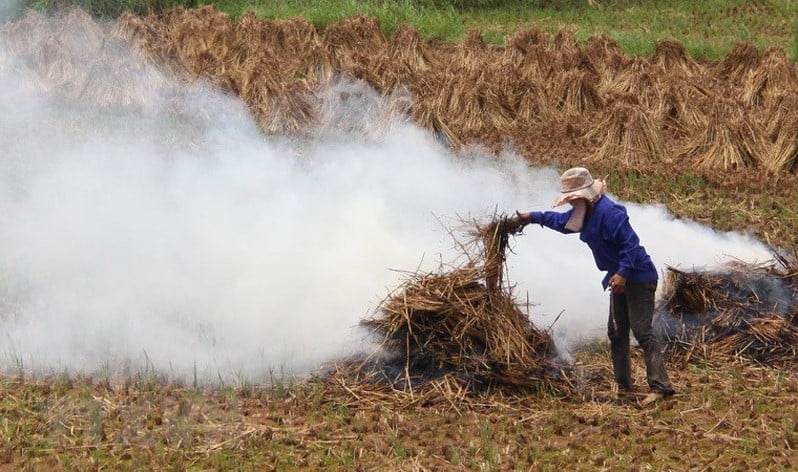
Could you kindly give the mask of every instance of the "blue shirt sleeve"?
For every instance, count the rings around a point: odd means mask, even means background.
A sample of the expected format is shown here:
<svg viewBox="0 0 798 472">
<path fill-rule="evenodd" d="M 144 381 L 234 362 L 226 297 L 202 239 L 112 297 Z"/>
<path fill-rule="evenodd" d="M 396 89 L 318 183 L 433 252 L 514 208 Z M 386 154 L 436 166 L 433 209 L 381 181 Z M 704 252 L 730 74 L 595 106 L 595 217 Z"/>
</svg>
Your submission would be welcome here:
<svg viewBox="0 0 798 472">
<path fill-rule="evenodd" d="M 534 211 L 530 213 L 531 222 L 554 230 L 564 234 L 571 234 L 575 232 L 565 229 L 564 227 L 573 212 L 573 207 L 571 209 L 565 212 L 555 212 L 551 211 L 539 212 Z"/>
</svg>

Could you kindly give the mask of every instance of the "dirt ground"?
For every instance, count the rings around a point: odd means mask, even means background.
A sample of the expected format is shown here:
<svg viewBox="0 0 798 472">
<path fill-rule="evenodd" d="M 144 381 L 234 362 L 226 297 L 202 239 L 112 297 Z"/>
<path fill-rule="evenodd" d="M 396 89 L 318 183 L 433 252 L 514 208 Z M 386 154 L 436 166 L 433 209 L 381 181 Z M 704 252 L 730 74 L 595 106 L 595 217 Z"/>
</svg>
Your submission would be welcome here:
<svg viewBox="0 0 798 472">
<path fill-rule="evenodd" d="M 396 392 L 357 387 L 339 379 L 308 379 L 264 386 L 246 385 L 235 388 L 194 389 L 155 382 L 134 382 L 113 387 L 97 380 L 60 378 L 44 380 L 3 378 L 0 387 L 3 436 L 0 458 L 6 470 L 134 470 L 149 469 L 192 470 L 556 470 L 789 470 L 797 465 L 798 382 L 794 368 L 762 367 L 731 359 L 685 365 L 668 364 L 678 392 L 673 398 L 643 407 L 637 400 L 617 400 L 610 387 L 611 370 L 605 346 L 598 344 L 579 355 L 580 394 L 565 396 L 544 392 L 511 396 L 497 392 L 475 396 L 442 387 Z M 641 355 L 634 353 L 635 377 L 638 386 L 644 383 Z"/>
</svg>

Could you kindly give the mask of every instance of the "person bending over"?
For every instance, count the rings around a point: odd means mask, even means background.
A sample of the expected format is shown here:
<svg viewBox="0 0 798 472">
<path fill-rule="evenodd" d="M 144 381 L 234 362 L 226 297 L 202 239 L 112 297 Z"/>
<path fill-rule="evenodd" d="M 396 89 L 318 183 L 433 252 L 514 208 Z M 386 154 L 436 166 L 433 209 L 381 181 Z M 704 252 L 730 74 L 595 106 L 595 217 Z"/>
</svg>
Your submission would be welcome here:
<svg viewBox="0 0 798 472">
<path fill-rule="evenodd" d="M 608 334 L 611 345 L 611 355 L 615 380 L 621 392 L 632 392 L 632 387 L 629 333 L 630 329 L 644 352 L 647 378 L 650 393 L 643 402 L 648 403 L 675 393 L 667 372 L 660 344 L 653 333 L 652 324 L 658 275 L 656 268 L 631 225 L 625 207 L 613 201 L 606 194 L 606 183 L 604 179 L 594 179 L 586 168 L 577 167 L 566 170 L 560 177 L 561 193 L 551 207 L 555 208 L 568 203 L 572 208 L 564 212 L 546 211 L 518 212 L 508 220 L 509 228 L 520 229 L 531 223 L 539 224 L 564 234 L 578 233 L 580 240 L 587 244 L 591 251 L 598 269 L 606 272 L 601 285 L 611 292 L 609 309 Z"/>
</svg>

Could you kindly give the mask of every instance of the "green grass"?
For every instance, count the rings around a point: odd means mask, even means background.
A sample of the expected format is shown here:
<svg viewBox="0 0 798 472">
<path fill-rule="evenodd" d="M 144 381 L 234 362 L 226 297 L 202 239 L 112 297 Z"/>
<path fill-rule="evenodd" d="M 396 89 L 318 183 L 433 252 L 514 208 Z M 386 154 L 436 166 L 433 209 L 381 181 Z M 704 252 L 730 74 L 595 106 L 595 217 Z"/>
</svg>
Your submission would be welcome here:
<svg viewBox="0 0 798 472">
<path fill-rule="evenodd" d="M 762 48 L 775 43 L 788 50 L 795 49 L 795 34 L 791 22 L 798 14 L 798 3 L 787 1 L 751 2 L 722 0 L 711 0 L 706 2 L 654 1 L 624 2 L 620 5 L 596 8 L 534 9 L 519 7 L 492 9 L 474 9 L 463 12 L 463 20 L 467 27 L 480 27 L 489 39 L 501 40 L 516 30 L 533 24 L 553 34 L 566 26 L 573 27 L 580 42 L 594 35 L 603 34 L 615 39 L 627 54 L 642 55 L 651 53 L 657 40 L 672 39 L 681 42 L 692 55 L 699 58 L 716 59 L 726 54 L 737 41 L 748 40 Z"/>
<path fill-rule="evenodd" d="M 446 40 L 451 40 L 462 37 L 468 30 L 462 20 L 462 13 L 451 7 L 433 7 L 417 5 L 412 2 L 393 1 L 393 2 L 341 0 L 321 1 L 284 0 L 276 1 L 261 1 L 223 0 L 218 2 L 201 2 L 208 4 L 212 4 L 235 19 L 248 10 L 253 11 L 261 17 L 273 19 L 282 19 L 299 17 L 304 18 L 321 27 L 338 22 L 347 17 L 359 14 L 363 14 L 377 18 L 384 33 L 389 34 L 401 23 L 407 23 L 415 26 L 424 37 Z"/>
</svg>

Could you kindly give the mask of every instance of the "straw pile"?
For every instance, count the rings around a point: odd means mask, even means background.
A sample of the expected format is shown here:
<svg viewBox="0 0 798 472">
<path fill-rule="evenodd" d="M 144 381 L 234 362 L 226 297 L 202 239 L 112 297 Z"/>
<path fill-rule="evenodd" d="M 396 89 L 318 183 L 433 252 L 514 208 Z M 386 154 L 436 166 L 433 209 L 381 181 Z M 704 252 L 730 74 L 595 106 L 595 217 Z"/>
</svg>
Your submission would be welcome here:
<svg viewBox="0 0 798 472">
<path fill-rule="evenodd" d="M 752 105 L 757 105 L 765 103 L 770 103 L 774 100 L 785 90 L 789 90 L 798 80 L 798 74 L 794 66 L 781 48 L 770 47 L 764 51 L 761 63 L 746 75 L 743 90 L 743 102 Z"/>
<path fill-rule="evenodd" d="M 607 77 L 603 78 L 599 88 L 600 93 L 609 98 L 609 103 L 619 100 L 633 103 L 637 106 L 644 105 L 650 109 L 658 101 L 663 89 L 664 83 L 660 72 L 647 61 L 643 59 L 636 58 L 631 60 L 621 69 Z M 632 101 L 628 100 L 633 97 Z"/>
<path fill-rule="evenodd" d="M 706 113 L 708 92 L 705 88 L 678 81 L 669 85 L 665 88 L 654 113 L 663 121 L 663 130 L 672 132 L 675 136 L 680 137 L 688 136 L 707 126 L 708 118 Z"/>
<path fill-rule="evenodd" d="M 602 144 L 592 159 L 598 162 L 612 160 L 619 161 L 631 167 L 641 169 L 665 161 L 666 155 L 663 141 L 658 124 L 641 108 L 619 103 L 610 112 L 605 114 L 601 122 L 592 130 L 586 133 L 586 137 L 596 137 Z"/>
<path fill-rule="evenodd" d="M 582 49 L 583 54 L 591 58 L 596 66 L 600 75 L 609 79 L 613 77 L 617 72 L 626 69 L 632 59 L 625 55 L 615 40 L 605 35 L 596 35 L 587 39 Z"/>
<path fill-rule="evenodd" d="M 543 84 L 551 75 L 556 54 L 552 49 L 548 36 L 542 31 L 536 28 L 531 28 L 520 30 L 508 39 L 501 60 L 506 67 L 517 70 L 533 82 Z"/>
<path fill-rule="evenodd" d="M 470 234 L 475 238 L 462 246 L 469 262 L 448 271 L 413 275 L 394 293 L 384 300 L 375 316 L 361 321 L 363 325 L 382 340 L 378 351 L 359 364 L 358 372 L 395 388 L 411 389 L 420 384 L 445 377 L 453 378 L 468 390 L 480 390 L 494 387 L 512 390 L 523 390 L 551 386 L 561 373 L 555 365 L 556 349 L 547 332 L 539 331 L 521 311 L 509 288 L 503 282 L 504 259 L 509 236 L 514 230 L 506 226 L 506 219 L 500 218 L 488 225 L 479 226 Z"/>
<path fill-rule="evenodd" d="M 761 60 L 761 56 L 755 45 L 749 41 L 743 41 L 736 44 L 728 54 L 712 68 L 712 72 L 718 79 L 732 83 L 742 83 L 748 74 L 759 66 Z"/>
<path fill-rule="evenodd" d="M 552 98 L 558 109 L 562 110 L 563 114 L 572 114 L 577 115 L 603 108 L 605 104 L 603 99 L 597 89 L 598 77 L 594 74 L 590 72 L 584 72 L 580 70 L 573 70 L 560 74 L 557 86 L 551 88 Z"/>
<path fill-rule="evenodd" d="M 672 76 L 675 75 L 686 79 L 690 79 L 703 73 L 703 69 L 687 52 L 681 44 L 671 40 L 658 40 L 655 45 L 655 50 L 649 61 L 651 65 L 657 67 L 664 72 Z"/>
<path fill-rule="evenodd" d="M 795 132 L 798 127 L 798 114 L 794 113 L 798 105 L 798 93 L 783 93 L 772 100 L 770 105 L 762 107 L 762 116 L 761 121 L 764 125 L 765 138 L 763 140 L 764 148 L 759 160 L 762 166 L 773 173 L 794 171 L 798 165 L 798 137 Z"/>
<path fill-rule="evenodd" d="M 709 171 L 714 170 L 727 170 L 740 169 L 753 166 L 756 161 L 760 159 L 764 151 L 764 132 L 758 124 L 732 103 L 725 101 L 719 101 L 712 106 L 709 116 L 703 127 L 691 136 L 682 152 L 686 159 L 694 161 L 697 168 Z"/>
<path fill-rule="evenodd" d="M 720 270 L 687 272 L 669 268 L 665 283 L 665 289 L 654 320 L 655 332 L 672 354 L 686 361 L 696 356 L 705 357 L 716 355 L 744 357 L 764 364 L 791 363 L 798 359 L 798 267 L 793 256 L 777 256 L 771 263 L 752 265 L 739 263 L 729 264 Z"/>
</svg>

